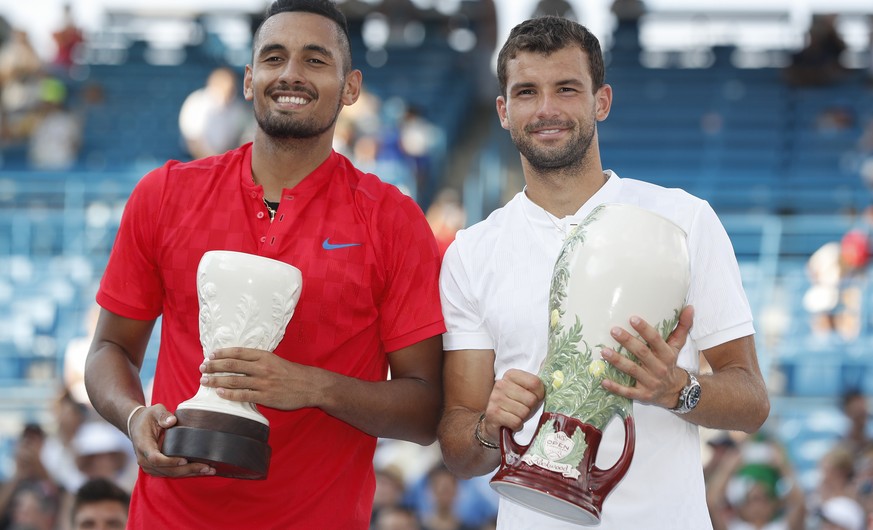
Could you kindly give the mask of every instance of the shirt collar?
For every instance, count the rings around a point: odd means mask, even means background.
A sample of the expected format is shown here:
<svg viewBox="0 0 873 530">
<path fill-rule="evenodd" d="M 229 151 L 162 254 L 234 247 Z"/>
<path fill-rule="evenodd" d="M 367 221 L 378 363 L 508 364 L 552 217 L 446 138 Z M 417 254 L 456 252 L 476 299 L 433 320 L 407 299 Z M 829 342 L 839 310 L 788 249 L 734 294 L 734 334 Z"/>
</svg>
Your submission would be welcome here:
<svg viewBox="0 0 873 530">
<path fill-rule="evenodd" d="M 291 191 L 295 194 L 305 194 L 319 190 L 322 186 L 331 181 L 331 178 L 340 161 L 340 156 L 335 150 L 331 150 L 329 156 L 314 170 L 300 182 L 292 188 L 288 189 L 283 189 L 283 192 L 287 191 Z M 253 179 L 252 168 L 252 144 L 250 143 L 244 147 L 243 160 L 241 171 L 241 179 L 244 187 L 254 189 L 262 189 L 261 185 L 255 183 Z"/>
<path fill-rule="evenodd" d="M 535 225 L 555 229 L 555 223 L 578 224 L 596 207 L 601 204 L 618 201 L 621 186 L 619 177 L 613 170 L 604 170 L 607 180 L 601 188 L 581 206 L 579 210 L 574 214 L 561 219 L 554 216 L 532 201 L 525 193 L 526 185 L 521 194 L 522 207 L 527 216 Z"/>
</svg>

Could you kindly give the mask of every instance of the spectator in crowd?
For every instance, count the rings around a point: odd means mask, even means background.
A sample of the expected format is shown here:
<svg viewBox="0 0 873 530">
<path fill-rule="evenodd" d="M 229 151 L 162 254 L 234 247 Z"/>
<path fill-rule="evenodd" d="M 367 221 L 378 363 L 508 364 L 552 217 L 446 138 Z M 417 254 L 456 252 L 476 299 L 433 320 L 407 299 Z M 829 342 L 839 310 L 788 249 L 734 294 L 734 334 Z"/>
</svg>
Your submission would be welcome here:
<svg viewBox="0 0 873 530">
<path fill-rule="evenodd" d="M 14 463 L 15 467 L 12 476 L 0 486 L 0 528 L 44 530 L 52 530 L 58 514 L 60 502 L 60 489 L 50 478 L 40 459 L 40 452 L 45 440 L 45 433 L 39 424 L 30 423 L 25 425 L 20 435 L 15 448 Z"/>
<path fill-rule="evenodd" d="M 843 79 L 845 75 L 845 69 L 841 62 L 841 55 L 848 47 L 839 32 L 836 24 L 837 16 L 833 14 L 814 14 L 809 29 L 808 28 L 805 46 L 792 56 L 791 62 L 786 68 L 784 72 L 785 79 L 789 84 L 797 86 L 816 86 L 833 84 Z"/>
<path fill-rule="evenodd" d="M 416 200 L 421 204 L 430 203 L 434 192 L 434 188 L 438 175 L 434 174 L 434 160 L 444 149 L 445 139 L 442 130 L 424 116 L 416 106 L 404 103 L 402 116 L 397 126 L 399 144 L 403 153 L 408 159 L 414 175 L 415 187 L 417 191 Z"/>
<path fill-rule="evenodd" d="M 848 281 L 854 270 L 845 259 L 844 246 L 842 241 L 831 241 L 823 245 L 814 252 L 807 261 L 806 271 L 810 284 L 802 299 L 803 306 L 810 316 L 810 329 L 814 336 L 825 339 L 836 337 L 851 339 L 855 337 L 859 329 L 857 299 L 854 286 Z"/>
<path fill-rule="evenodd" d="M 860 390 L 853 388 L 846 391 L 841 398 L 841 408 L 848 422 L 848 427 L 840 442 L 841 446 L 847 449 L 853 456 L 857 464 L 873 447 L 873 441 L 868 430 L 869 408 L 866 395 Z"/>
<path fill-rule="evenodd" d="M 434 233 L 440 253 L 441 258 L 455 237 L 456 233 L 466 225 L 466 214 L 461 202 L 460 194 L 455 189 L 445 188 L 438 193 L 433 202 L 428 208 L 425 215 Z"/>
<path fill-rule="evenodd" d="M 380 511 L 376 519 L 371 527 L 371 530 L 424 530 L 415 511 L 409 508 L 398 506 L 391 506 Z"/>
<path fill-rule="evenodd" d="M 73 445 L 73 441 L 80 428 L 85 422 L 87 418 L 87 412 L 84 405 L 76 401 L 68 391 L 62 391 L 53 405 L 55 431 L 47 436 L 41 450 L 40 457 L 41 461 L 51 478 L 67 492 L 73 493 L 79 488 L 86 478 L 77 465 L 77 452 Z"/>
<path fill-rule="evenodd" d="M 226 66 L 212 71 L 208 77 L 205 86 L 193 92 L 185 100 L 179 113 L 179 127 L 188 152 L 194 159 L 220 154 L 239 146 L 245 142 L 243 136 L 250 121 L 251 112 L 240 98 L 236 74 Z"/>
<path fill-rule="evenodd" d="M 865 451 L 860 457 L 856 459 L 857 463 L 855 469 L 854 493 L 853 498 L 855 498 L 863 508 L 871 528 L 873 528 L 873 448 Z"/>
<path fill-rule="evenodd" d="M 405 483 L 403 478 L 402 471 L 392 464 L 383 468 L 375 468 L 375 475 L 376 483 L 372 511 L 371 522 L 375 522 L 380 511 L 386 508 L 398 507 L 402 505 L 405 492 Z"/>
<path fill-rule="evenodd" d="M 738 446 L 729 450 L 713 471 L 707 486 L 707 501 L 714 530 L 805 530 L 806 506 L 805 495 L 796 478 L 794 470 L 783 447 L 777 443 L 758 436 L 754 436 L 745 440 Z"/>
<path fill-rule="evenodd" d="M 35 169 L 52 170 L 65 170 L 71 168 L 77 160 L 82 141 L 82 122 L 79 116 L 70 110 L 68 106 L 66 87 L 57 79 L 46 77 L 41 84 L 41 100 L 37 109 L 38 118 L 29 135 L 29 148 L 28 155 L 30 166 Z"/>
<path fill-rule="evenodd" d="M 453 475 L 454 481 L 447 481 L 443 475 L 447 468 L 443 462 L 437 462 L 421 477 L 407 488 L 406 504 L 417 512 L 425 527 L 457 524 L 464 528 L 477 528 L 496 519 L 499 497 L 488 484 L 489 477 L 485 476 L 468 479 L 459 479 Z"/>
<path fill-rule="evenodd" d="M 130 498 L 127 492 L 112 481 L 102 478 L 95 478 L 84 483 L 75 493 L 70 514 L 71 530 L 123 530 L 127 522 Z"/>
<path fill-rule="evenodd" d="M 0 133 L 0 141 L 7 145 L 17 145 L 26 143 L 40 116 L 39 110 L 42 94 L 41 84 L 46 76 L 41 60 L 35 50 L 26 31 L 15 28 L 9 41 L 0 48 L 0 123 L 3 127 Z"/>
<path fill-rule="evenodd" d="M 56 50 L 53 62 L 55 66 L 63 71 L 67 71 L 74 63 L 75 55 L 77 49 L 84 41 L 84 37 L 83 32 L 79 29 L 74 20 L 70 2 L 63 5 L 63 13 L 61 26 L 52 33 L 52 38 L 56 46 Z"/>
<path fill-rule="evenodd" d="M 443 464 L 439 464 L 428 473 L 426 480 L 429 494 L 432 500 L 431 510 L 427 514 L 423 514 L 422 521 L 425 530 L 471 530 L 472 527 L 465 525 L 456 512 L 455 508 L 459 493 L 458 480 Z"/>
<path fill-rule="evenodd" d="M 810 501 L 812 505 L 820 507 L 828 500 L 837 497 L 853 497 L 855 492 L 855 457 L 847 448 L 837 444 L 822 457 L 818 464 L 819 472 L 818 483 L 814 492 L 812 492 Z"/>
<path fill-rule="evenodd" d="M 84 381 L 84 371 L 88 350 L 92 341 L 99 313 L 99 305 L 94 303 L 86 313 L 83 320 L 83 333 L 68 342 L 64 352 L 63 367 L 63 382 L 73 400 L 90 408 L 91 404 L 86 391 Z"/>
<path fill-rule="evenodd" d="M 79 428 L 72 442 L 76 455 L 77 466 L 87 480 L 98 478 L 110 480 L 129 491 L 134 486 L 135 476 L 133 462 L 133 454 L 128 439 L 118 430 L 102 419 L 96 419 L 85 423 Z"/>
<path fill-rule="evenodd" d="M 867 518 L 861 505 L 853 498 L 844 496 L 840 496 L 827 500 L 816 513 L 820 523 L 817 530 L 868 530 Z"/>
</svg>

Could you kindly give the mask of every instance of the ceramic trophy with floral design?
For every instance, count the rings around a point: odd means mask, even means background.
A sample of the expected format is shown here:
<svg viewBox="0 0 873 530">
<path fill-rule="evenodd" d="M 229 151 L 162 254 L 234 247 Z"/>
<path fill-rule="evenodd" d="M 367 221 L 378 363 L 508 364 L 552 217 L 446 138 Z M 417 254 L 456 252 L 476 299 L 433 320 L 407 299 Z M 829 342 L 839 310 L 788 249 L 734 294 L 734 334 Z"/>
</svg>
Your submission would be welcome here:
<svg viewBox="0 0 873 530">
<path fill-rule="evenodd" d="M 636 447 L 632 400 L 607 392 L 601 385 L 604 376 L 630 387 L 635 382 L 602 359 L 599 353 L 605 346 L 636 360 L 610 336 L 610 328 L 617 326 L 632 330 L 627 324 L 633 314 L 656 326 L 665 340 L 676 326 L 691 282 L 685 232 L 669 220 L 641 208 L 623 204 L 605 204 L 597 207 L 568 235 L 555 266 L 550 289 L 549 309 L 548 352 L 539 374 L 547 389 L 543 411 L 531 442 L 526 447 L 516 443 L 510 431 L 503 427 L 501 442 L 502 458 L 500 468 L 491 481 L 492 488 L 507 499 L 559 519 L 583 525 L 599 525 L 604 501 L 628 471 Z M 622 454 L 610 468 L 601 470 L 595 463 L 603 431 L 615 416 L 623 422 L 625 434 Z"/>
<path fill-rule="evenodd" d="M 210 251 L 203 254 L 197 270 L 197 290 L 199 301 L 199 328 L 204 357 L 219 348 L 242 347 L 273 351 L 282 339 L 300 296 L 303 277 L 298 269 L 288 264 L 268 258 L 234 251 Z M 179 405 L 176 410 L 177 424 L 166 431 L 162 449 L 163 454 L 184 457 L 190 461 L 211 464 L 219 476 L 250 479 L 266 479 L 271 453 L 268 443 L 269 421 L 258 410 L 255 404 L 227 400 L 218 396 L 215 389 L 201 386 L 193 397 Z"/>
</svg>

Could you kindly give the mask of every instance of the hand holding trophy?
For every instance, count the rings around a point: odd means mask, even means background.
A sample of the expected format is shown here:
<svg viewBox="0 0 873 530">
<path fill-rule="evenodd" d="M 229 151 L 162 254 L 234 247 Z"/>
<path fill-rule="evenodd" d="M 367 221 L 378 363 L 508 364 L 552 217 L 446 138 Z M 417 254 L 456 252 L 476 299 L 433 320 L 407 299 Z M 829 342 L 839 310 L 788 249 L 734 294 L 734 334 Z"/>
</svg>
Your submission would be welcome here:
<svg viewBox="0 0 873 530">
<path fill-rule="evenodd" d="M 627 387 L 635 382 L 599 357 L 604 346 L 632 358 L 609 334 L 614 326 L 624 327 L 632 315 L 637 315 L 656 327 L 665 340 L 676 326 L 689 289 L 690 274 L 685 232 L 672 222 L 644 209 L 624 204 L 607 204 L 598 207 L 569 235 L 556 262 L 550 290 L 549 307 L 550 311 L 548 353 L 539 375 L 546 389 L 543 413 L 529 446 L 517 445 L 508 429 L 502 428 L 502 463 L 490 486 L 507 499 L 559 519 L 582 525 L 599 525 L 603 502 L 629 470 L 634 451 L 635 439 L 632 401 L 603 389 L 601 382 L 605 376 Z M 604 428 L 617 415 L 624 422 L 625 442 L 621 456 L 613 466 L 603 471 L 594 464 Z"/>
<path fill-rule="evenodd" d="M 291 265 L 264 257 L 232 251 L 209 251 L 202 256 L 197 273 L 197 289 L 200 307 L 199 316 L 200 337 L 204 355 L 221 348 L 242 347 L 273 351 L 282 339 L 300 296 L 302 281 L 301 272 Z M 251 479 L 266 478 L 271 452 L 268 442 L 269 423 L 254 404 L 230 401 L 218 396 L 215 390 L 201 385 L 194 397 L 180 404 L 175 413 L 178 423 L 166 431 L 162 451 L 165 455 L 185 457 L 188 461 L 205 463 L 214 467 L 218 476 Z"/>
</svg>

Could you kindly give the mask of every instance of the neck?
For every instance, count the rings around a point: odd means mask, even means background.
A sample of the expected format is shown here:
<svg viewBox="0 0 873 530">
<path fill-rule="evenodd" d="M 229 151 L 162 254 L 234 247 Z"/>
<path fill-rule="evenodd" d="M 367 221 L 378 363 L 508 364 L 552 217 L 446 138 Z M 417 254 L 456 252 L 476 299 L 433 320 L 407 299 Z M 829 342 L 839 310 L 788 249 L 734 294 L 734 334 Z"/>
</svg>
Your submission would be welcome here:
<svg viewBox="0 0 873 530">
<path fill-rule="evenodd" d="M 254 182 L 263 186 L 265 199 L 278 203 L 283 189 L 293 188 L 327 159 L 332 150 L 331 135 L 323 135 L 310 139 L 278 139 L 267 136 L 260 129 L 256 135 L 252 148 L 252 174 Z"/>
<path fill-rule="evenodd" d="M 526 186 L 526 194 L 530 200 L 556 217 L 561 218 L 574 214 L 606 183 L 606 177 L 599 162 L 588 167 L 580 167 L 543 172 L 530 167 L 526 160 L 522 159 Z"/>
</svg>

